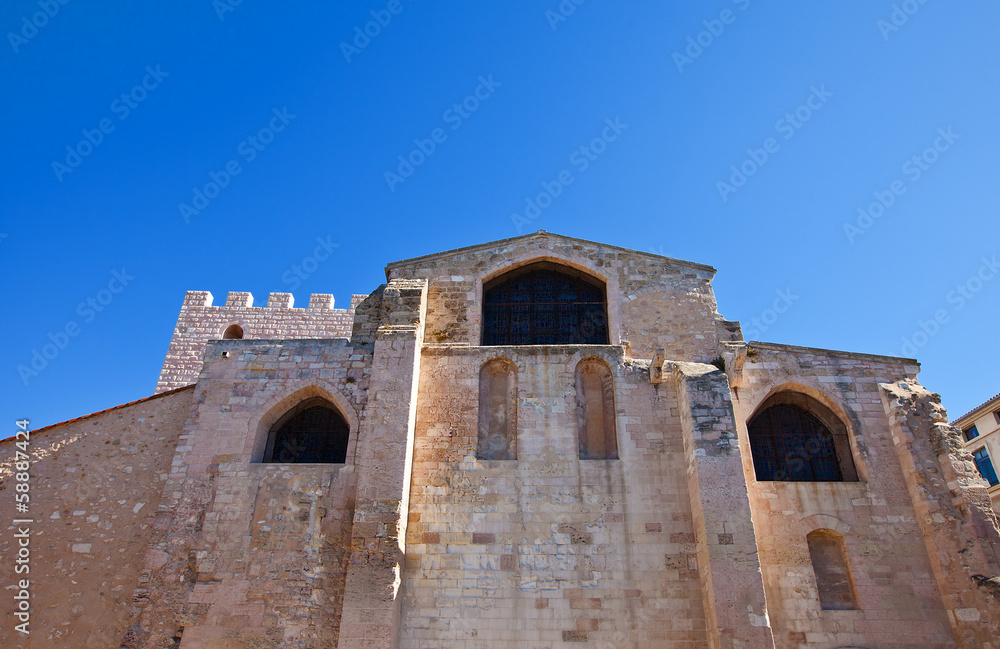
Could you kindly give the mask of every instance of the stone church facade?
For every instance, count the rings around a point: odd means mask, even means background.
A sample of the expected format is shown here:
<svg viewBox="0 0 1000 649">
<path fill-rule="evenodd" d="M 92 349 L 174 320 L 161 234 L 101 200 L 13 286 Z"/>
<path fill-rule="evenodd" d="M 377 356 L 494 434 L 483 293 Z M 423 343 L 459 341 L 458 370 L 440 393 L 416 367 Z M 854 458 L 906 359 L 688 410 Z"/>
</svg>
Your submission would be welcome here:
<svg viewBox="0 0 1000 649">
<path fill-rule="evenodd" d="M 246 293 L 230 293 L 222 306 L 205 291 L 186 294 L 154 396 L 33 432 L 32 494 L 35 511 L 32 635 L 21 636 L 6 622 L 0 642 L 4 647 L 102 647 L 420 649 L 692 648 L 1000 648 L 1000 537 L 985 486 L 936 396 L 919 385 L 914 360 L 745 341 L 740 326 L 717 313 L 711 267 L 543 232 L 392 263 L 383 286 L 337 310 L 330 295 L 313 295 L 306 308 L 294 308 L 291 294 L 273 293 L 262 308 Z M 8 533 L 0 541 L 6 573 L 18 548 Z M 0 477 L 10 486 L 11 440 L 6 440 Z M 1 485 L 4 512 L 12 515 L 12 490 Z M 0 607 L 10 621 L 14 607 L 8 594 Z"/>
</svg>

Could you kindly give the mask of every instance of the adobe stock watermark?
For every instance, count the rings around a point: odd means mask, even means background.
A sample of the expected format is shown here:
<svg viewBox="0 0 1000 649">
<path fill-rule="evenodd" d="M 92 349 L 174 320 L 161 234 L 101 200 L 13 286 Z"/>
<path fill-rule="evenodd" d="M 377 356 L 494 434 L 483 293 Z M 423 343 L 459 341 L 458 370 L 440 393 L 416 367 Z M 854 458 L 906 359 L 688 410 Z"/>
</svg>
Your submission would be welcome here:
<svg viewBox="0 0 1000 649">
<path fill-rule="evenodd" d="M 887 42 L 891 34 L 897 32 L 908 23 L 911 16 L 915 15 L 928 0 L 905 0 L 898 4 L 893 4 L 888 20 L 884 19 L 879 19 L 876 25 L 882 34 L 883 40 Z"/>
<path fill-rule="evenodd" d="M 793 294 L 790 288 L 776 291 L 776 297 L 769 308 L 765 309 L 757 316 L 750 319 L 751 327 L 743 333 L 746 340 L 760 339 L 758 337 L 779 321 L 780 316 L 788 311 L 794 303 L 800 299 L 800 296 Z"/>
<path fill-rule="evenodd" d="M 691 64 L 724 33 L 726 26 L 734 24 L 739 14 L 728 8 L 722 10 L 716 18 L 703 20 L 702 25 L 706 28 L 693 36 L 688 36 L 687 44 L 682 53 L 677 51 L 673 51 L 673 60 L 679 72 L 683 74 L 685 66 Z M 746 11 L 751 4 L 751 0 L 730 0 L 742 11 Z"/>
<path fill-rule="evenodd" d="M 107 117 L 98 121 L 97 128 L 81 130 L 83 138 L 74 145 L 66 145 L 64 162 L 53 161 L 51 167 L 58 181 L 62 182 L 65 176 L 81 165 L 83 160 L 92 154 L 108 135 L 114 131 L 116 126 L 112 119 Z M 109 110 L 118 117 L 119 121 L 123 121 L 129 117 L 134 109 L 148 97 L 148 93 L 157 88 L 170 73 L 162 71 L 159 64 L 145 67 L 146 74 L 140 82 L 111 102 Z"/>
<path fill-rule="evenodd" d="M 723 202 L 728 202 L 730 194 L 734 194 L 747 183 L 749 178 L 756 174 L 780 148 L 779 140 L 771 136 L 762 143 L 761 148 L 747 148 L 747 159 L 736 165 L 731 165 L 729 182 L 717 181 L 716 185 Z M 818 87 L 814 86 L 810 88 L 811 92 L 804 102 L 792 112 L 787 113 L 775 123 L 775 131 L 786 141 L 791 140 L 804 125 L 824 106 L 834 94 L 825 89 L 825 83 Z"/>
<path fill-rule="evenodd" d="M 50 365 L 69 344 L 71 340 L 82 333 L 81 323 L 74 319 L 70 319 L 56 332 L 48 332 L 48 341 L 39 347 L 32 348 L 30 361 L 17 365 L 17 370 L 24 385 L 28 386 L 29 380 L 36 377 Z M 114 301 L 116 295 L 121 294 L 134 278 L 123 266 L 120 272 L 115 269 L 111 269 L 111 278 L 103 289 L 98 290 L 94 296 L 89 296 L 78 304 L 74 313 L 82 319 L 82 325 L 89 324 Z"/>
<path fill-rule="evenodd" d="M 284 284 L 289 284 L 292 291 L 298 289 L 301 283 L 317 271 L 321 263 L 329 259 L 335 249 L 339 248 L 340 244 L 331 241 L 331 236 L 316 237 L 317 244 L 311 255 L 306 256 L 298 263 L 293 265 L 280 276 Z"/>
<path fill-rule="evenodd" d="M 525 197 L 525 207 L 523 213 L 513 212 L 510 217 L 518 233 L 522 233 L 523 227 L 541 216 L 543 210 L 551 206 L 552 202 L 562 194 L 565 188 L 575 182 L 576 178 L 571 170 L 565 168 L 551 181 L 542 181 L 542 191 L 534 197 Z M 577 173 L 584 173 L 597 158 L 605 152 L 609 144 L 617 140 L 629 125 L 621 123 L 620 116 L 613 119 L 605 118 L 605 126 L 598 137 L 593 138 L 590 142 L 575 149 L 569 156 L 569 164 L 577 168 Z"/>
<path fill-rule="evenodd" d="M 399 15 L 405 8 L 401 0 L 389 0 L 385 9 L 371 10 L 372 20 L 367 21 L 363 26 L 355 26 L 352 44 L 341 40 L 340 48 L 347 62 L 352 63 L 352 56 L 356 56 L 369 46 L 374 38 L 378 37 L 382 32 L 392 21 L 394 16 Z"/>
<path fill-rule="evenodd" d="M 70 0 L 39 0 L 37 4 L 41 10 L 28 15 L 22 16 L 20 29 L 18 33 L 11 31 L 6 34 L 15 54 L 18 54 L 22 46 L 27 44 L 31 39 L 38 35 L 40 29 L 44 28 L 60 11 L 60 7 L 68 4 Z"/>
<path fill-rule="evenodd" d="M 439 146 L 447 141 L 448 135 L 444 129 L 439 127 L 432 130 L 429 137 L 425 139 L 414 139 L 415 148 L 405 155 L 399 155 L 396 171 L 384 171 L 384 177 L 390 190 L 394 193 L 398 185 L 403 183 L 413 175 L 418 167 L 422 166 L 437 150 Z M 485 101 L 492 97 L 496 89 L 503 84 L 494 80 L 492 73 L 485 76 L 478 76 L 479 83 L 472 93 L 443 112 L 442 119 L 453 131 L 457 131 L 473 113 L 477 111 Z"/>
<path fill-rule="evenodd" d="M 209 205 L 231 182 L 233 178 L 244 170 L 236 158 L 228 160 L 221 171 L 210 171 L 208 175 L 210 180 L 202 186 L 193 188 L 191 205 L 183 202 L 178 205 L 179 212 L 186 224 L 190 224 L 191 217 L 200 215 Z M 282 132 L 297 115 L 289 114 L 287 106 L 280 109 L 274 108 L 267 126 L 261 128 L 254 134 L 241 141 L 236 148 L 237 154 L 243 157 L 245 163 L 251 163 L 274 139 L 276 134 Z"/>
<path fill-rule="evenodd" d="M 585 0 L 561 0 L 555 10 L 546 10 L 545 17 L 550 25 L 552 31 L 556 31 L 559 25 L 564 22 L 575 13 L 576 9 L 587 1 Z"/>
<path fill-rule="evenodd" d="M 901 349 L 903 356 L 915 358 L 919 349 L 924 347 L 940 332 L 942 327 L 950 322 L 953 315 L 964 309 L 984 288 L 986 284 L 996 277 L 1000 270 L 1000 264 L 995 254 L 988 257 L 982 257 L 980 267 L 964 281 L 957 284 L 945 295 L 945 301 L 951 307 L 936 309 L 932 318 L 925 320 L 918 320 L 916 329 L 911 335 L 903 337 Z"/>
<path fill-rule="evenodd" d="M 907 190 L 908 186 L 907 182 L 898 179 L 891 182 L 886 190 L 879 189 L 872 192 L 875 200 L 866 207 L 858 207 L 858 215 L 854 224 L 846 222 L 842 225 L 844 232 L 851 244 L 871 228 L 877 220 L 883 216 Z M 937 136 L 931 145 L 907 160 L 901 167 L 901 172 L 911 185 L 919 181 L 923 176 L 939 159 L 941 154 L 949 150 L 962 136 L 953 132 L 951 127 L 937 129 Z"/>
<path fill-rule="evenodd" d="M 225 21 L 226 14 L 235 11 L 236 7 L 242 4 L 243 0 L 213 0 L 212 5 L 221 21 Z"/>
</svg>

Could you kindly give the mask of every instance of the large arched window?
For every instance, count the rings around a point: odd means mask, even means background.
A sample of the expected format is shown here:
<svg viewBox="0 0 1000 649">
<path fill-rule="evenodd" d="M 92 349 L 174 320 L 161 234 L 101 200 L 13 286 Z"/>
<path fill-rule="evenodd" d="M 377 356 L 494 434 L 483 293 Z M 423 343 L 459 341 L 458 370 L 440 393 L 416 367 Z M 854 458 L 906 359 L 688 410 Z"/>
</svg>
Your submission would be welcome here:
<svg viewBox="0 0 1000 649">
<path fill-rule="evenodd" d="M 825 481 L 830 482 L 857 481 L 857 473 L 852 456 L 846 427 L 830 410 L 814 399 L 800 393 L 784 392 L 770 397 L 748 423 L 748 433 L 757 481 Z"/>
<path fill-rule="evenodd" d="M 483 316 L 483 345 L 608 344 L 606 288 L 600 281 L 574 269 L 548 262 L 540 262 L 512 270 L 484 285 Z"/>
<path fill-rule="evenodd" d="M 579 459 L 617 459 L 618 455 L 616 427 L 616 416 L 613 375 L 609 366 L 601 360 L 591 358 L 582 360 L 576 367 L 576 390 L 578 413 Z"/>
<path fill-rule="evenodd" d="M 301 402 L 279 420 L 270 430 L 263 459 L 264 463 L 345 463 L 350 431 L 349 425 L 337 411 L 334 406 L 324 399 L 316 397 Z"/>
</svg>

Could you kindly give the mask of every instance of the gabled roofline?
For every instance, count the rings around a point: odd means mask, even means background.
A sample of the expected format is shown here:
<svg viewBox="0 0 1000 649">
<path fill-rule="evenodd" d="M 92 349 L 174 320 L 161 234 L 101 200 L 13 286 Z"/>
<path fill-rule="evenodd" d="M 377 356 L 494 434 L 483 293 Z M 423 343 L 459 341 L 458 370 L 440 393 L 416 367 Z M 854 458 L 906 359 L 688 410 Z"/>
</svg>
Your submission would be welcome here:
<svg viewBox="0 0 1000 649">
<path fill-rule="evenodd" d="M 951 422 L 951 425 L 960 426 L 963 424 L 968 423 L 973 417 L 973 415 L 978 416 L 979 411 L 987 408 L 995 403 L 1000 402 L 1000 393 L 962 415 Z"/>
<path fill-rule="evenodd" d="M 916 359 L 864 353 L 857 353 L 847 351 L 808 347 L 753 340 L 745 343 L 749 346 L 761 349 L 766 349 L 776 351 L 786 351 L 854 359 L 862 359 L 915 366 L 919 367 L 920 363 Z"/>
<path fill-rule="evenodd" d="M 136 400 L 84 415 L 60 422 L 48 425 L 41 428 L 29 430 L 32 436 L 67 424 L 74 423 L 105 414 L 109 412 L 141 403 L 178 393 L 185 390 L 189 390 L 194 388 L 195 384 L 188 385 L 152 395 Z M 0 439 L 0 443 L 15 439 L 16 435 Z"/>
<path fill-rule="evenodd" d="M 674 264 L 708 272 L 716 274 L 717 270 L 712 266 L 681 260 L 660 255 L 603 243 L 548 232 L 543 229 L 536 232 L 474 245 L 391 262 L 384 267 L 387 280 L 391 270 L 396 268 L 413 264 L 417 262 L 429 261 L 467 252 L 505 245 L 518 241 L 536 237 L 551 237 L 574 242 L 578 242 L 635 254 L 650 258 L 668 261 Z"/>
</svg>

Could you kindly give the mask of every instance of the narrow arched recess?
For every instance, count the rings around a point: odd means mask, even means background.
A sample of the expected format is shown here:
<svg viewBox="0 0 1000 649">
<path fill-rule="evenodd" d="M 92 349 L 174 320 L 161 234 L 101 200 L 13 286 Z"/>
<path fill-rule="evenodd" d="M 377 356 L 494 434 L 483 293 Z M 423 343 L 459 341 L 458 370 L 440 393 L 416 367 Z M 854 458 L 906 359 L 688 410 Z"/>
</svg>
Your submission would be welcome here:
<svg viewBox="0 0 1000 649">
<path fill-rule="evenodd" d="M 809 533 L 807 539 L 811 562 L 816 580 L 821 608 L 825 610 L 853 610 L 858 608 L 855 588 L 850 570 L 845 541 L 843 535 L 828 529 L 819 529 Z"/>
<path fill-rule="evenodd" d="M 618 455 L 614 385 L 613 374 L 610 367 L 604 361 L 594 358 L 580 360 L 577 365 L 575 373 L 576 395 L 578 418 L 579 459 L 616 459 Z"/>
<path fill-rule="evenodd" d="M 517 460 L 517 369 L 512 362 L 506 359 L 498 358 L 486 362 L 480 370 L 477 448 L 477 458 L 483 460 Z"/>
</svg>

